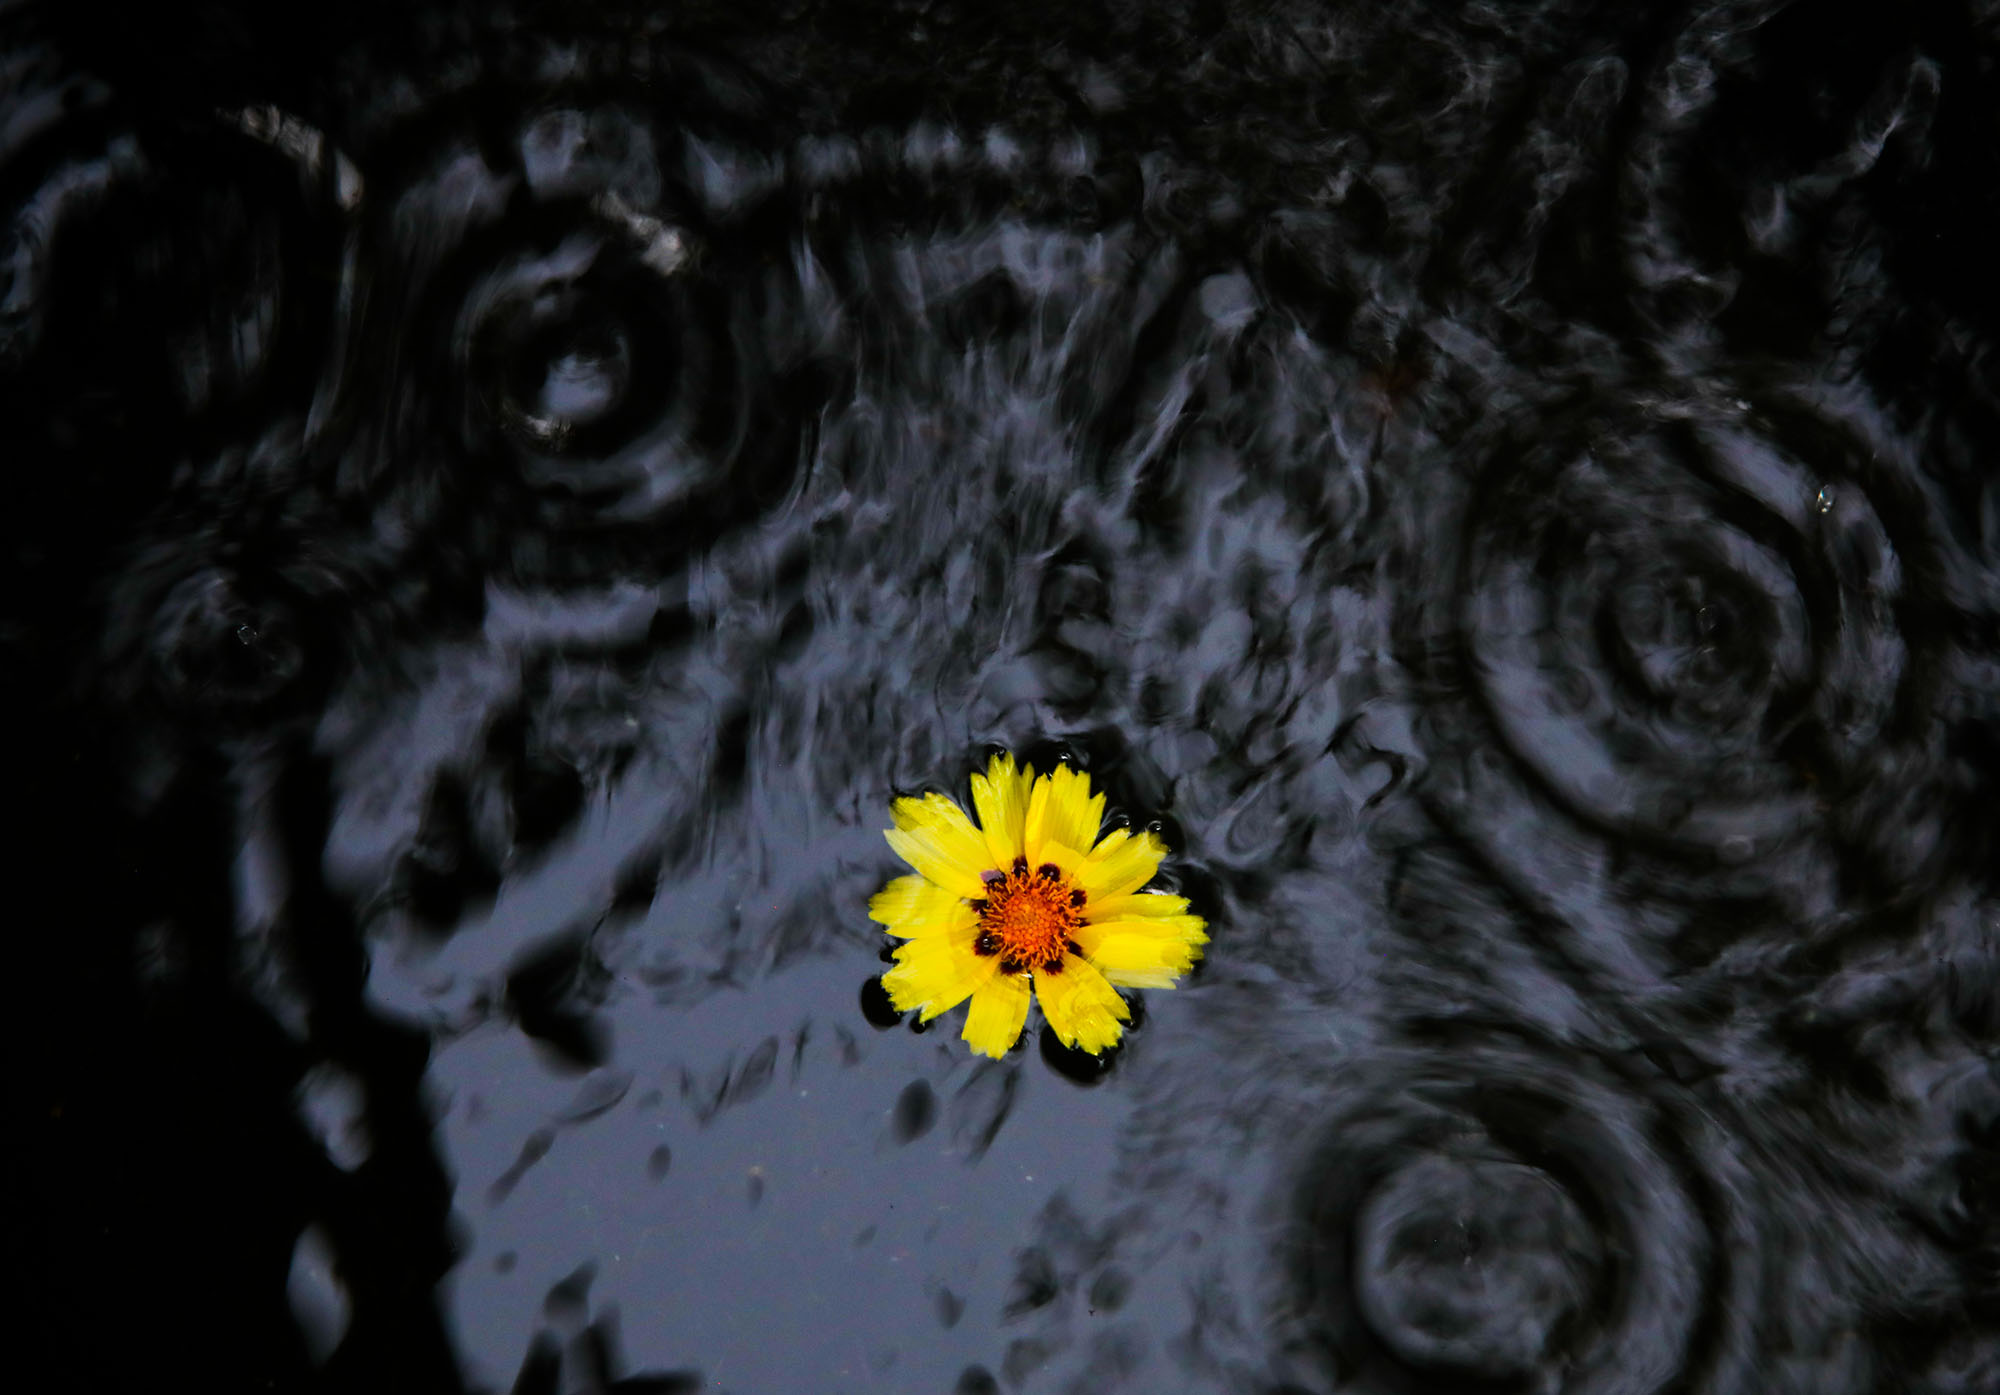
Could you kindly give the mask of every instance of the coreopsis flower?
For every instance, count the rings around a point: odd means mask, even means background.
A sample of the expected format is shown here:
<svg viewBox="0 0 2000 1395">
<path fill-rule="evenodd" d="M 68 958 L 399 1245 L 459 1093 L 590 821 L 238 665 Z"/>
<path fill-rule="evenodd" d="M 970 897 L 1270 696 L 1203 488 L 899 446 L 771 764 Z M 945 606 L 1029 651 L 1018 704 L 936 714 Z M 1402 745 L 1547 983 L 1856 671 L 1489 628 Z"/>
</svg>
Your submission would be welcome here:
<svg viewBox="0 0 2000 1395">
<path fill-rule="evenodd" d="M 937 793 L 895 801 L 887 841 L 917 873 L 895 879 L 870 900 L 869 915 L 904 941 L 882 982 L 898 1011 L 920 1010 L 924 1022 L 971 998 L 963 1036 L 975 1052 L 1001 1058 L 1021 1035 L 1032 995 L 1063 1044 L 1098 1053 L 1117 1043 L 1130 1013 L 1117 988 L 1167 988 L 1198 959 L 1208 936 L 1182 896 L 1144 891 L 1167 850 L 1155 834 L 1118 828 L 1099 838 L 1105 796 L 1091 794 L 1087 776 L 1065 766 L 1043 777 L 1001 754 L 970 780 L 977 825 L 957 803 Z"/>
</svg>

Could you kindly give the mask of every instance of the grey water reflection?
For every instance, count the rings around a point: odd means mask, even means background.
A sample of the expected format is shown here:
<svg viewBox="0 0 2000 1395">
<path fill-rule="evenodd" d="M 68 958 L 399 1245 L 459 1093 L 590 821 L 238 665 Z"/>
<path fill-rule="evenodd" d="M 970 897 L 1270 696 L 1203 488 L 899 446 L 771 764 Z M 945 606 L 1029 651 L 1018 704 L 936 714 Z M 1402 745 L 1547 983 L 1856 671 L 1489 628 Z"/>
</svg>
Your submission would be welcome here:
<svg viewBox="0 0 2000 1395">
<path fill-rule="evenodd" d="M 1874 9 L 1720 2 L 1685 6 L 1006 10 L 945 4 L 324 14 L 298 39 L 252 5 L 110 26 L 93 8 L 2 13 L 0 382 L 10 433 L 0 688 L 18 734 L 22 867 L 69 898 L 63 928 L 21 935 L 29 1217 L 23 1251 L 47 1344 L 87 1390 L 200 1367 L 220 1389 L 1513 1392 L 1971 1395 L 2000 1388 L 2000 924 L 1992 865 L 2000 711 L 2000 515 L 1991 14 L 1973 4 Z M 1098 1059 L 1038 1029 L 999 1062 L 890 1008 L 867 898 L 900 869 L 880 836 L 898 794 L 951 793 L 996 749 L 1087 770 L 1119 820 L 1156 827 L 1213 942 L 1178 990 L 1135 993 L 1128 1038 Z"/>
</svg>

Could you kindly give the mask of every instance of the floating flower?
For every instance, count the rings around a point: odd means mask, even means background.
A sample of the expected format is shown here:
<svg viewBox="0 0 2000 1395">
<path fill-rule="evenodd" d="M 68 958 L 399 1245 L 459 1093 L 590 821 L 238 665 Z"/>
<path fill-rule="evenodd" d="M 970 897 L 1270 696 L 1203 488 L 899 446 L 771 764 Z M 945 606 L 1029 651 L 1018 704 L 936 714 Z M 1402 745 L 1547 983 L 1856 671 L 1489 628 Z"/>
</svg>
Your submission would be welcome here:
<svg viewBox="0 0 2000 1395">
<path fill-rule="evenodd" d="M 895 801 L 887 842 L 918 874 L 897 878 L 870 900 L 870 916 L 904 941 L 883 983 L 898 1011 L 920 1010 L 924 1022 L 971 998 L 963 1036 L 975 1051 L 998 1059 L 1016 1042 L 1024 1026 L 1032 993 L 1050 1026 L 1064 1044 L 1097 1054 L 1118 1042 L 1130 1011 L 1116 988 L 1167 988 L 1197 960 L 1208 937 L 1184 897 L 1140 890 L 1154 875 L 1167 849 L 1154 833 L 1115 829 L 1098 839 L 1105 796 L 1091 794 L 1088 777 L 1065 766 L 1042 776 L 1002 754 L 970 781 L 978 825 L 953 801 L 938 793 Z"/>
</svg>

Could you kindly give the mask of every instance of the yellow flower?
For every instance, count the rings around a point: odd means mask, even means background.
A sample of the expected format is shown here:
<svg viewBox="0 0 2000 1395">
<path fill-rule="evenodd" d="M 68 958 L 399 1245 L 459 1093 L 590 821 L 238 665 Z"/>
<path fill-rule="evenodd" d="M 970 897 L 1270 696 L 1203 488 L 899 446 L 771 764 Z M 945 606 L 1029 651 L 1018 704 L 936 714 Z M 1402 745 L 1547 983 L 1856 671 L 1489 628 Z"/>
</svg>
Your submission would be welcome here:
<svg viewBox="0 0 2000 1395">
<path fill-rule="evenodd" d="M 883 983 L 898 1011 L 920 1010 L 924 1022 L 971 998 L 963 1036 L 975 1052 L 1001 1058 L 1024 1028 L 1031 992 L 1062 1043 L 1097 1053 L 1117 1043 L 1130 1012 L 1115 988 L 1167 988 L 1199 958 L 1207 938 L 1202 918 L 1188 913 L 1185 897 L 1139 890 L 1153 877 L 1166 850 L 1155 834 L 1115 829 L 1099 839 L 1104 795 L 1091 796 L 1088 777 L 1064 766 L 1045 777 L 1001 754 L 970 781 L 979 824 L 942 794 L 896 800 L 886 840 L 918 873 L 894 879 L 870 901 L 869 915 L 902 940 Z"/>
</svg>

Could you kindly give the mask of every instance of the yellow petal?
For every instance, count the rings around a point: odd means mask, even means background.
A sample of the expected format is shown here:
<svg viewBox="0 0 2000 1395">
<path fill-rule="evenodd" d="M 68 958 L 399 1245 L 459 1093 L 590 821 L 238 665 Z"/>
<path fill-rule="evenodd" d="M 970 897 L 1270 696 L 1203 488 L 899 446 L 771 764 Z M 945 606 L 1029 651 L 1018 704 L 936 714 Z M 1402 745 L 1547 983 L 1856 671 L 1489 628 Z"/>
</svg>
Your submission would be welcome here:
<svg viewBox="0 0 2000 1395">
<path fill-rule="evenodd" d="M 1011 753 L 993 756 L 986 775 L 973 774 L 970 786 L 992 869 L 1009 871 L 1016 858 L 1025 856 L 1024 825 L 1034 772 L 1030 766 L 1016 767 Z"/>
<path fill-rule="evenodd" d="M 921 1020 L 927 1021 L 963 1001 L 998 973 L 999 956 L 981 956 L 973 950 L 970 936 L 946 935 L 911 939 L 896 949 L 896 965 L 882 977 L 893 1005 L 900 1011 L 921 1010 Z"/>
<path fill-rule="evenodd" d="M 1042 840 L 1042 833 L 1047 817 L 1047 806 L 1051 791 L 1051 783 L 1047 776 L 1036 778 L 1031 787 L 1029 801 L 1024 820 L 1024 855 L 1032 867 L 1036 863 Z"/>
<path fill-rule="evenodd" d="M 1141 988 L 1173 988 L 1175 978 L 1189 970 L 1208 940 L 1201 917 L 1183 915 L 1116 920 L 1079 927 L 1075 939 L 1083 953 L 1116 986 Z"/>
<path fill-rule="evenodd" d="M 887 927 L 888 933 L 904 938 L 912 938 L 970 929 L 977 923 L 977 915 L 961 897 L 920 875 L 907 875 L 892 880 L 869 901 L 869 916 Z"/>
<path fill-rule="evenodd" d="M 1188 902 L 1186 897 L 1154 892 L 1142 892 L 1125 895 L 1090 899 L 1084 909 L 1084 919 L 1088 922 L 1106 921 L 1131 917 L 1160 917 L 1178 915 L 1186 911 Z"/>
<path fill-rule="evenodd" d="M 1209 942 L 1204 919 L 1193 914 L 1156 917 L 1133 917 L 1086 924 L 1078 927 L 1075 936 L 1079 944 L 1088 945 L 1112 936 L 1143 936 L 1196 948 Z"/>
<path fill-rule="evenodd" d="M 1135 836 L 1122 829 L 1107 834 L 1088 855 L 1076 874 L 1076 880 L 1084 889 L 1090 902 L 1124 895 L 1136 891 L 1152 878 L 1165 854 L 1166 847 L 1155 834 L 1147 830 Z"/>
<path fill-rule="evenodd" d="M 906 797 L 893 802 L 891 808 L 893 821 L 900 831 L 931 832 L 959 858 L 976 871 L 985 868 L 984 839 L 963 808 L 953 800 L 938 792 L 929 792 L 919 797 Z"/>
<path fill-rule="evenodd" d="M 1073 848 L 1055 842 L 1045 841 L 1039 850 L 1036 867 L 1052 865 L 1057 868 L 1060 877 L 1074 884 L 1077 872 L 1085 860 L 1084 854 Z"/>
<path fill-rule="evenodd" d="M 892 850 L 933 882 L 959 896 L 978 897 L 985 893 L 980 873 L 988 867 L 985 840 L 962 809 L 941 794 L 931 793 L 919 798 L 902 798 L 892 804 L 892 816 L 897 828 L 884 832 Z"/>
<path fill-rule="evenodd" d="M 1129 1009 L 1103 974 L 1085 960 L 1073 954 L 1064 956 L 1059 972 L 1035 971 L 1034 988 L 1050 1027 L 1065 1045 L 1097 1054 L 1119 1041 Z"/>
<path fill-rule="evenodd" d="M 1029 981 L 1024 975 L 999 973 L 974 991 L 962 1035 L 974 1052 L 998 1059 L 1004 1057 L 1018 1039 L 1024 1026 L 1031 996 Z"/>
<path fill-rule="evenodd" d="M 1024 831 L 1025 852 L 1031 866 L 1041 865 L 1040 848 L 1046 841 L 1084 850 L 1091 846 L 1101 824 L 1105 800 L 1103 795 L 1091 796 L 1088 777 L 1066 766 L 1060 766 L 1051 774 L 1034 781 Z"/>
</svg>

